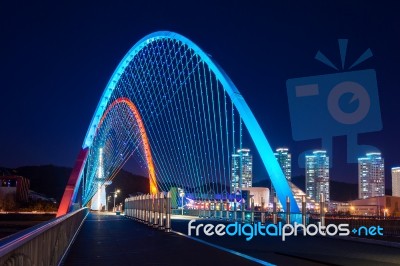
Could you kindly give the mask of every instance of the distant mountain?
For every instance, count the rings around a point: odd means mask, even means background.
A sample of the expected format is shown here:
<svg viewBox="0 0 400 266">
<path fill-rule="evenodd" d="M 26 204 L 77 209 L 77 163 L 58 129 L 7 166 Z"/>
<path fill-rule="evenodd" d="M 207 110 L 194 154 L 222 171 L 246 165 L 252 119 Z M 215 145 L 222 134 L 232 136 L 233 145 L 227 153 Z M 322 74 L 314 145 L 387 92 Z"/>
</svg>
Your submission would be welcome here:
<svg viewBox="0 0 400 266">
<path fill-rule="evenodd" d="M 50 198 L 53 198 L 60 202 L 70 175 L 72 170 L 71 168 L 51 165 L 45 165 L 41 166 L 25 166 L 12 169 L 1 168 L 6 174 L 6 169 L 8 174 L 19 175 L 28 178 L 30 181 L 30 189 L 34 191 L 45 195 Z M 122 190 L 119 198 L 118 196 L 116 202 L 119 202 L 129 196 L 129 194 L 133 194 L 138 192 L 145 193 L 149 193 L 149 185 L 148 178 L 146 177 L 135 175 L 122 169 L 114 179 L 112 184 L 108 186 L 106 190 L 107 194 L 116 189 Z"/>
<path fill-rule="evenodd" d="M 149 179 L 146 177 L 135 175 L 129 172 L 122 169 L 119 172 L 113 180 L 111 185 L 107 186 L 106 190 L 107 196 L 108 193 L 116 190 L 116 189 L 120 189 L 121 193 L 121 197 L 116 199 L 116 202 L 120 202 L 120 198 L 124 199 L 130 196 L 128 194 L 143 193 L 149 193 L 150 189 L 149 184 Z"/>
<path fill-rule="evenodd" d="M 55 166 L 51 165 L 45 165 L 41 166 L 27 166 L 19 167 L 15 169 L 15 174 L 28 178 L 30 181 L 30 189 L 36 192 L 46 195 L 47 197 L 56 199 L 57 202 L 60 202 L 63 194 L 70 174 L 72 170 L 71 168 Z"/>
</svg>

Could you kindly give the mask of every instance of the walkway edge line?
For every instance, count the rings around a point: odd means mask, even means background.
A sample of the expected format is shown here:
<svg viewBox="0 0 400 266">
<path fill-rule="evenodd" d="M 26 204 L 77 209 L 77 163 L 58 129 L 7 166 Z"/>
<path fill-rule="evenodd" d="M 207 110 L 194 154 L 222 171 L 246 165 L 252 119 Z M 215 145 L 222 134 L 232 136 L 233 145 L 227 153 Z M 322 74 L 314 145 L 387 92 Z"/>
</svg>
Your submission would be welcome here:
<svg viewBox="0 0 400 266">
<path fill-rule="evenodd" d="M 78 228 L 69 244 L 66 249 L 57 265 L 59 266 L 64 264 L 63 263 L 71 247 L 79 233 L 82 226 L 90 212 L 91 211 L 88 211 Z"/>
<path fill-rule="evenodd" d="M 267 262 L 253 257 L 236 251 L 214 244 L 213 244 L 197 238 L 189 236 L 180 232 L 174 231 L 172 230 L 171 232 L 176 234 L 190 239 L 201 243 L 215 248 L 221 250 L 235 255 L 262 265 L 271 266 L 275 266 L 275 264 L 272 264 Z"/>
</svg>

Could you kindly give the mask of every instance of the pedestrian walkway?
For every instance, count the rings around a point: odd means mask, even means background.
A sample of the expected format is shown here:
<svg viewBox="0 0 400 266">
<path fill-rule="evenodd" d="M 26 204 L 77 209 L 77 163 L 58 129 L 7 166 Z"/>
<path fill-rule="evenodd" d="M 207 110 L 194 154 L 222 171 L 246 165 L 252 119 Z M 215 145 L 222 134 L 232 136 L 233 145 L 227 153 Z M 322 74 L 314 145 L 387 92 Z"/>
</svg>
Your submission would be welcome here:
<svg viewBox="0 0 400 266">
<path fill-rule="evenodd" d="M 109 215 L 90 213 L 83 225 L 64 262 L 64 265 L 165 265 L 260 265 L 246 259 L 173 233 L 166 233 L 119 215 Z"/>
</svg>

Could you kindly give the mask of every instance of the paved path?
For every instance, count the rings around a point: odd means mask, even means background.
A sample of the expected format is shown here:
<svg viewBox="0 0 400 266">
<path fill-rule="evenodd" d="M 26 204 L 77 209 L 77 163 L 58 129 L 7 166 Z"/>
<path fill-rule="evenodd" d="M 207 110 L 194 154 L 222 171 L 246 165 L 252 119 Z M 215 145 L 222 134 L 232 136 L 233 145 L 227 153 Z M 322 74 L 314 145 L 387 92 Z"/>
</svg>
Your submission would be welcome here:
<svg viewBox="0 0 400 266">
<path fill-rule="evenodd" d="M 145 225 L 122 216 L 110 215 L 102 215 L 91 213 L 87 218 L 80 231 L 65 260 L 64 265 L 156 265 L 246 265 L 260 265 L 243 258 L 173 233 L 166 233 L 149 227 Z"/>
<path fill-rule="evenodd" d="M 312 237 L 306 237 L 302 236 L 294 237 L 289 237 L 283 242 L 280 237 L 262 236 L 255 237 L 250 241 L 246 241 L 244 236 L 239 237 L 223 236 L 216 237 L 214 236 L 209 237 L 203 234 L 198 237 L 203 240 L 259 259 L 264 260 L 277 265 L 348 265 L 352 266 L 361 265 L 365 266 L 400 265 L 400 248 L 379 245 L 318 236 Z M 177 231 L 187 234 L 188 228 L 188 220 L 173 219 L 172 222 L 172 228 Z M 193 225 L 200 223 L 211 223 L 215 224 L 218 222 L 207 220 L 198 220 Z"/>
<path fill-rule="evenodd" d="M 188 220 L 172 219 L 172 228 L 181 234 L 158 231 L 143 224 L 121 216 L 111 215 L 103 215 L 91 213 L 85 221 L 79 234 L 70 250 L 64 265 L 204 265 L 211 266 L 216 265 L 220 266 L 229 265 L 260 265 L 255 262 L 183 236 L 187 231 Z M 360 265 L 400 265 L 400 249 L 397 248 L 323 237 L 290 237 L 284 242 L 278 237 L 256 237 L 247 242 L 244 237 L 209 237 L 202 235 L 196 238 L 224 248 L 233 253 L 238 252 L 266 262 L 278 265 L 349 265 L 353 266 Z"/>
</svg>

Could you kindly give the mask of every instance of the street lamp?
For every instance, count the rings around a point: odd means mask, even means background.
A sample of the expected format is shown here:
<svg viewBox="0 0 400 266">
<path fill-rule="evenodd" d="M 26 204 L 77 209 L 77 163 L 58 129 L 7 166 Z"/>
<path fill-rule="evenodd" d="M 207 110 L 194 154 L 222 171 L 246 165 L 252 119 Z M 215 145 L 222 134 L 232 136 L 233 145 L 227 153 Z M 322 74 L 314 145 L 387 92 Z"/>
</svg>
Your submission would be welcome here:
<svg viewBox="0 0 400 266">
<path fill-rule="evenodd" d="M 386 207 L 384 210 L 384 219 L 386 219 L 387 214 L 388 210 Z"/>
<path fill-rule="evenodd" d="M 355 207 L 354 206 L 350 206 L 350 215 L 354 215 Z"/>
<path fill-rule="evenodd" d="M 113 192 L 109 192 L 114 195 L 114 200 L 113 211 L 115 211 L 115 201 L 118 194 L 119 192 L 120 194 L 120 190 L 118 189 L 117 189 Z"/>
<path fill-rule="evenodd" d="M 107 198 L 107 212 L 109 212 L 109 204 L 111 196 L 110 194 Z"/>
</svg>

